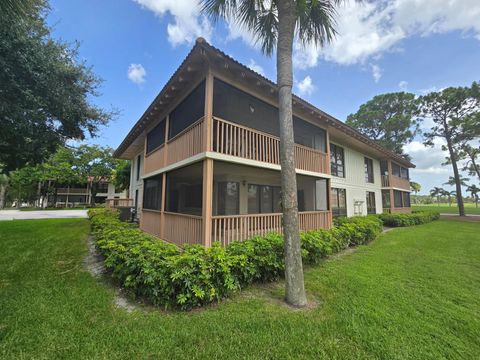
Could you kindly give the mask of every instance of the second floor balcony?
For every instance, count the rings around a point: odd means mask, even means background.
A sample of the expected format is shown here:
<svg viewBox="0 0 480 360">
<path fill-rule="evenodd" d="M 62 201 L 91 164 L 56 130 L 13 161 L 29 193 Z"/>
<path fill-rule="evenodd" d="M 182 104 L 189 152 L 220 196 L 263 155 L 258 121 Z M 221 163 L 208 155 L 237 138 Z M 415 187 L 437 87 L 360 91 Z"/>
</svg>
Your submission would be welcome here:
<svg viewBox="0 0 480 360">
<path fill-rule="evenodd" d="M 395 188 L 407 190 L 410 190 L 410 184 L 409 179 L 402 178 L 394 175 L 382 175 L 382 187 L 385 188 Z"/>
<path fill-rule="evenodd" d="M 145 158 L 144 172 L 147 174 L 164 167 L 178 162 L 207 151 L 267 164 L 280 165 L 280 139 L 267 133 L 215 117 L 213 117 L 209 127 L 203 117 L 157 149 L 147 154 Z M 300 170 L 323 174 L 330 174 L 330 166 L 328 153 L 299 144 L 295 144 L 295 156 L 296 168 Z"/>
</svg>

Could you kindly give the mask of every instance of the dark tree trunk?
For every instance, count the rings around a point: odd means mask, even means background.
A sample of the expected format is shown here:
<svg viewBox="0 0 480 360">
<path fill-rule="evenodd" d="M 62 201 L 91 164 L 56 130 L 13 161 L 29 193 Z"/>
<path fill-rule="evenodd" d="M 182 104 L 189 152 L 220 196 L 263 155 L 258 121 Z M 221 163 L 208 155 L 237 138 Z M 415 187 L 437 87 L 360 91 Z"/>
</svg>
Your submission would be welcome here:
<svg viewBox="0 0 480 360">
<path fill-rule="evenodd" d="M 281 174 L 283 217 L 285 260 L 285 299 L 288 304 L 298 307 L 304 307 L 307 303 L 304 285 L 304 279 L 298 221 L 297 187 L 296 180 L 292 110 L 292 88 L 293 82 L 292 53 L 295 24 L 295 3 L 291 0 L 279 0 L 277 5 L 279 22 L 277 50 L 277 75 L 279 110 L 280 136 L 280 152 Z"/>
<path fill-rule="evenodd" d="M 472 153 L 468 153 L 469 156 L 473 166 L 473 168 L 476 174 L 480 182 L 480 169 L 477 165 L 474 154 Z"/>
<path fill-rule="evenodd" d="M 457 203 L 459 210 L 459 215 L 461 216 L 465 216 L 464 202 L 463 201 L 459 170 L 458 169 L 457 158 L 451 142 L 451 139 L 447 137 L 447 145 L 449 152 L 455 180 L 456 192 Z"/>
<path fill-rule="evenodd" d="M 6 191 L 7 185 L 5 184 L 0 184 L 0 209 L 3 209 L 5 207 Z"/>
</svg>

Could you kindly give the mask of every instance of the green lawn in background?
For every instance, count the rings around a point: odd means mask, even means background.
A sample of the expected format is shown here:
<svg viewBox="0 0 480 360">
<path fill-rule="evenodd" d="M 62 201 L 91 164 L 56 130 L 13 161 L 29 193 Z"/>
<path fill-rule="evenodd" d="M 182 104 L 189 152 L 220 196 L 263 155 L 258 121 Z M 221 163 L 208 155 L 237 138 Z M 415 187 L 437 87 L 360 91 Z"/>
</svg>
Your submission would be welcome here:
<svg viewBox="0 0 480 360">
<path fill-rule="evenodd" d="M 39 359 L 69 358 L 80 359 L 195 359 L 293 359 L 360 359 L 364 358 L 401 359 L 478 359 L 480 351 L 480 223 L 441 220 L 416 227 L 394 229 L 370 244 L 306 269 L 306 286 L 310 297 L 316 298 L 320 305 L 308 310 L 294 311 L 281 304 L 282 284 L 250 288 L 218 305 L 188 313 L 174 312 L 167 313 L 154 309 L 129 312 L 114 306 L 114 288 L 85 271 L 83 262 L 87 251 L 85 240 L 89 230 L 88 219 L 59 219 L 53 220 L 0 221 L 0 359 L 34 358 Z"/>
<path fill-rule="evenodd" d="M 418 204 L 418 205 L 411 203 L 412 210 L 428 210 L 439 211 L 440 213 L 451 214 L 458 214 L 458 207 L 453 203 L 450 207 L 448 203 L 444 204 L 440 203 L 439 205 L 435 204 L 423 205 Z M 466 214 L 475 215 L 480 215 L 480 207 L 478 208 L 475 207 L 475 204 L 471 203 L 466 203 L 465 208 Z"/>
</svg>

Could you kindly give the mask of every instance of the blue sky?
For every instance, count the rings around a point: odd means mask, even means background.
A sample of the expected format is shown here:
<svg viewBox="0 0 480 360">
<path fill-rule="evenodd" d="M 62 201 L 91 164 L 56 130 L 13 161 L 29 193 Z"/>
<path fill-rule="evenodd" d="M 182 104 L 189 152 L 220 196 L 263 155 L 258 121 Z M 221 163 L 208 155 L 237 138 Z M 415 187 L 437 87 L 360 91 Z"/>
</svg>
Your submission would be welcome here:
<svg viewBox="0 0 480 360">
<path fill-rule="evenodd" d="M 450 86 L 463 86 L 480 79 L 480 2 L 476 0 L 431 0 L 427 1 L 405 0 L 385 0 L 361 5 L 351 2 L 339 11 L 339 35 L 335 43 L 324 49 L 297 47 L 294 58 L 295 92 L 323 110 L 342 120 L 370 98 L 381 93 L 405 90 L 420 94 Z M 241 62 L 275 81 L 275 60 L 264 56 L 252 42 L 250 34 L 234 24 L 213 24 L 199 15 L 195 1 L 179 0 L 81 0 L 55 1 L 50 2 L 52 9 L 48 19 L 55 37 L 71 42 L 80 41 L 80 55 L 104 81 L 100 90 L 101 96 L 93 100 L 103 107 L 119 109 L 122 114 L 91 142 L 117 147 L 127 133 L 185 57 L 197 36 L 201 36 Z M 434 186 L 442 186 L 451 172 L 450 168 L 440 166 L 444 156 L 440 141 L 435 149 L 425 149 L 419 140 L 406 147 L 417 166 L 410 177 L 423 185 L 422 194 Z"/>
</svg>

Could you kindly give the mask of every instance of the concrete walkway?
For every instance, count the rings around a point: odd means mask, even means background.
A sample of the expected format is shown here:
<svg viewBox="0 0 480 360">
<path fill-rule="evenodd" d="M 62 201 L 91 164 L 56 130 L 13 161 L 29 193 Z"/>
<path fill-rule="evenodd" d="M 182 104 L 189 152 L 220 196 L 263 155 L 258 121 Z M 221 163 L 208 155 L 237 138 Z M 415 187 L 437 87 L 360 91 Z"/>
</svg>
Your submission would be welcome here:
<svg viewBox="0 0 480 360">
<path fill-rule="evenodd" d="M 9 210 L 0 210 L 0 220 L 15 220 L 38 219 L 49 219 L 72 218 L 87 218 L 87 210 L 80 210 L 76 209 L 74 210 L 39 210 L 31 211 Z"/>
</svg>

